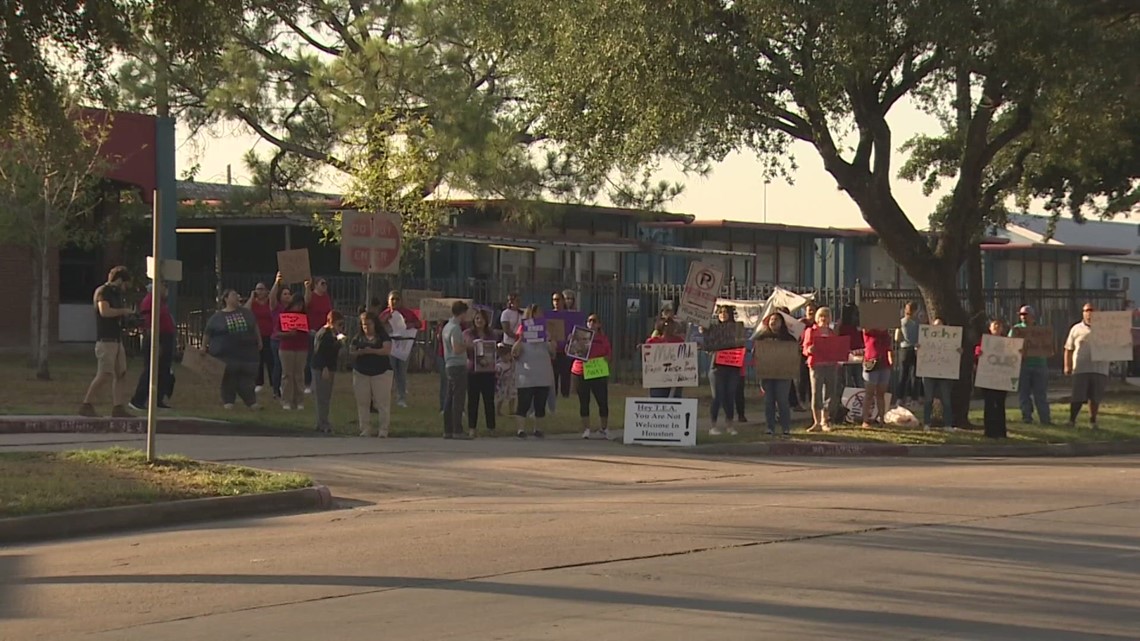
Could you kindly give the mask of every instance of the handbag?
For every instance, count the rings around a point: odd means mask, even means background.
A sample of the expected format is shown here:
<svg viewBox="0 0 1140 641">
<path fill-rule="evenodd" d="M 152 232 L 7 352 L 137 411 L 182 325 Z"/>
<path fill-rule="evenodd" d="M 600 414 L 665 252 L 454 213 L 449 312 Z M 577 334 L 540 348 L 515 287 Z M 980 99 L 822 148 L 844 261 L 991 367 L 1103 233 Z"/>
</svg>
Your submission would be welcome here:
<svg viewBox="0 0 1140 641">
<path fill-rule="evenodd" d="M 878 362 L 878 359 L 865 359 L 863 362 L 863 370 L 866 372 L 872 372 L 876 370 Z"/>
</svg>

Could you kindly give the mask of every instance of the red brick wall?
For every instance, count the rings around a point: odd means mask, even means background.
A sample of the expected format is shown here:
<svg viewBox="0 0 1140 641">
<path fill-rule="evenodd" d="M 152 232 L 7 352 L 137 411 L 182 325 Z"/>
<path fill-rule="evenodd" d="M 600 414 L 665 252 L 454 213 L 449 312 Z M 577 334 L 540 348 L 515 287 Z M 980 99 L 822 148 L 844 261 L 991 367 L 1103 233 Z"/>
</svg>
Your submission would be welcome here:
<svg viewBox="0 0 1140 641">
<path fill-rule="evenodd" d="M 34 281 L 32 272 L 34 268 L 29 249 L 21 247 L 0 244 L 0 301 L 4 301 L 4 309 L 0 316 L 0 347 L 8 348 L 17 347 L 27 347 L 30 341 L 31 309 L 32 300 L 39 294 L 31 291 Z M 51 318 L 50 325 L 52 343 L 58 339 L 58 253 L 53 251 L 51 257 L 52 301 L 50 308 Z"/>
</svg>

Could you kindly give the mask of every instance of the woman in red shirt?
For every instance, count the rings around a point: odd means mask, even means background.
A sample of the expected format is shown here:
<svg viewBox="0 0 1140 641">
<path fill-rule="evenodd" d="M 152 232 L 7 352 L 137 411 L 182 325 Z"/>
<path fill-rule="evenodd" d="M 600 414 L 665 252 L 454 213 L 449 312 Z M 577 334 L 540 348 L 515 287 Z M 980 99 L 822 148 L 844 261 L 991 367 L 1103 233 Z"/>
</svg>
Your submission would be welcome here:
<svg viewBox="0 0 1140 641">
<path fill-rule="evenodd" d="M 304 374 L 305 394 L 311 393 L 312 376 L 311 371 L 311 361 L 313 349 L 313 338 L 317 330 L 325 324 L 329 312 L 333 310 L 335 306 L 328 289 L 327 279 L 318 278 L 314 280 L 306 282 L 304 301 L 308 316 L 308 322 L 310 329 L 308 333 L 308 352 L 306 358 Z"/>
<path fill-rule="evenodd" d="M 262 347 L 255 386 L 255 393 L 259 393 L 264 389 L 266 371 L 268 374 L 275 399 L 280 396 L 280 381 L 279 372 L 275 377 L 275 357 L 272 342 L 272 338 L 276 321 L 273 311 L 276 302 L 269 289 L 264 282 L 259 282 L 250 294 L 245 305 L 254 314 L 262 340 Z M 272 294 L 276 294 L 280 286 L 280 275 L 274 285 Z"/>
<path fill-rule="evenodd" d="M 595 313 L 587 317 L 587 327 L 594 332 L 589 354 L 589 363 L 602 360 L 604 374 L 591 373 L 592 378 L 587 378 L 586 361 L 574 359 L 571 368 L 571 374 L 576 385 L 579 399 L 580 415 L 584 429 L 583 438 L 588 440 L 591 436 L 590 417 L 590 398 L 592 394 L 598 406 L 601 427 L 600 434 L 605 439 L 609 439 L 608 428 L 609 407 L 608 400 L 609 360 L 612 350 L 611 343 L 603 332 L 600 320 Z"/>
<path fill-rule="evenodd" d="M 830 308 L 821 307 L 814 313 L 815 324 L 805 330 L 803 337 L 803 353 L 806 358 L 810 381 L 813 424 L 807 431 L 830 431 L 830 411 L 836 400 L 839 364 L 834 357 L 826 358 L 816 354 L 816 340 L 821 337 L 827 338 L 837 336 L 830 325 L 831 317 Z"/>
<path fill-rule="evenodd" d="M 304 299 L 293 295 L 291 291 L 283 289 L 281 293 L 281 306 L 275 329 L 275 337 L 278 342 L 278 353 L 282 368 L 282 406 L 284 410 L 303 409 L 303 385 L 311 344 L 309 332 L 293 329 L 285 331 L 282 324 L 282 316 L 286 314 L 306 314 L 306 308 Z"/>
<path fill-rule="evenodd" d="M 894 357 L 892 346 L 892 338 L 888 330 L 864 329 L 862 333 L 864 396 L 862 411 L 862 427 L 869 428 L 875 423 L 880 423 L 886 411 L 886 394 L 889 386 Z M 877 407 L 879 413 L 873 416 Z"/>
<path fill-rule="evenodd" d="M 680 335 L 681 327 L 679 323 L 669 318 L 663 318 L 658 320 L 650 337 L 644 343 L 648 345 L 659 344 L 676 344 L 685 342 L 684 337 Z M 682 398 L 683 387 L 672 388 L 664 387 L 662 388 L 649 388 L 650 398 Z"/>
</svg>

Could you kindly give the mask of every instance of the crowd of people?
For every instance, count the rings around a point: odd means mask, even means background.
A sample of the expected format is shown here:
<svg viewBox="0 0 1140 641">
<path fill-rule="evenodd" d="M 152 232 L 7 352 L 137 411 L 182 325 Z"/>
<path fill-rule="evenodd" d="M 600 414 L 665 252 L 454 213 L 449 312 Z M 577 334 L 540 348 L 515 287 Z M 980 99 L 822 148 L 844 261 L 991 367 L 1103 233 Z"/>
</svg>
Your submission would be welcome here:
<svg viewBox="0 0 1140 641">
<path fill-rule="evenodd" d="M 329 417 L 336 377 L 347 359 L 361 436 L 388 436 L 393 406 L 408 407 L 408 349 L 393 349 L 427 326 L 415 311 L 405 306 L 397 290 L 360 308 L 355 335 L 346 337 L 346 318 L 336 310 L 325 279 L 311 279 L 296 293 L 278 274 L 272 284 L 259 283 L 245 298 L 232 289 L 222 293 L 221 307 L 205 324 L 201 349 L 225 365 L 218 390 L 223 408 L 233 409 L 238 400 L 252 410 L 263 409 L 258 397 L 267 387 L 283 411 L 304 410 L 306 398 L 314 398 L 316 431 L 333 432 Z M 477 436 L 480 415 L 486 431 L 495 432 L 500 417 L 514 415 L 516 437 L 543 438 L 543 424 L 561 399 L 576 393 L 583 438 L 609 438 L 609 361 L 614 351 L 597 314 L 587 314 L 584 337 L 558 339 L 548 334 L 533 336 L 526 330 L 544 323 L 544 310 L 537 303 L 524 307 L 513 293 L 496 319 L 484 308 L 457 301 L 434 335 L 440 382 L 439 407 L 445 439 L 468 439 Z M 799 319 L 782 307 L 765 316 L 743 347 L 760 359 L 754 344 L 765 341 L 795 342 L 802 357 L 800 376 L 781 379 L 760 378 L 757 391 L 763 398 L 767 434 L 791 434 L 794 411 L 811 412 L 807 432 L 827 432 L 842 415 L 840 401 L 844 388 L 857 379 L 863 389 L 862 426 L 873 428 L 893 405 L 920 410 L 923 427 L 932 429 L 935 403 L 941 404 L 942 426 L 950 430 L 966 413 L 953 411 L 953 380 L 917 377 L 918 354 L 921 349 L 917 306 L 908 302 L 895 330 L 859 328 L 855 306 L 844 307 L 837 323 L 829 308 L 809 303 Z M 161 283 L 144 297 L 136 311 L 125 303 L 131 276 L 125 267 L 115 267 L 94 294 L 97 369 L 79 413 L 95 417 L 95 400 L 106 383 L 112 385 L 112 417 L 132 417 L 127 408 L 145 412 L 149 398 L 149 358 L 129 402 L 122 334 L 123 321 L 137 314 L 148 349 L 151 314 L 159 313 L 158 407 L 165 408 L 174 389 L 171 365 L 175 352 L 175 328 Z M 1093 361 L 1090 340 L 1095 308 L 1087 303 L 1063 345 L 1063 372 L 1072 378 L 1071 427 L 1086 403 L 1094 430 L 1108 379 L 1109 363 Z M 712 393 L 709 434 L 737 434 L 735 423 L 746 423 L 748 362 L 719 358 L 711 351 L 708 376 Z M 1048 364 L 1044 357 L 1025 356 L 1017 386 L 1022 422 L 1052 423 L 1047 397 Z M 1006 392 L 982 389 L 986 435 L 1006 436 Z M 687 342 L 695 337 L 666 306 L 645 344 Z M 997 318 L 989 324 L 989 332 L 1003 337 L 1036 323 L 1035 309 L 1024 305 L 1013 329 Z M 841 361 L 814 349 L 822 337 L 849 337 L 849 357 Z M 575 291 L 554 291 L 550 309 L 559 313 L 577 308 Z M 697 337 L 717 323 L 736 323 L 736 308 L 724 304 L 708 327 L 695 327 Z M 681 397 L 683 388 L 648 389 L 653 398 Z M 984 357 L 981 341 L 974 349 L 974 364 Z M 897 374 L 893 398 L 887 403 L 893 374 Z M 973 371 L 962 371 L 962 380 L 972 380 Z M 598 425 L 591 422 L 596 407 Z"/>
</svg>

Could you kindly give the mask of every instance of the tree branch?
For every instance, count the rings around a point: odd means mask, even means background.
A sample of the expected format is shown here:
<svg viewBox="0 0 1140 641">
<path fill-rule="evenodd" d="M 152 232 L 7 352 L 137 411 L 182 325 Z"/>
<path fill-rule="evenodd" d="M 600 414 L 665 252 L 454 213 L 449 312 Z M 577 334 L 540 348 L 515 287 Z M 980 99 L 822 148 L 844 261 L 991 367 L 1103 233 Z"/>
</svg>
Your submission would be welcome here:
<svg viewBox="0 0 1140 641">
<path fill-rule="evenodd" d="M 323 52 L 333 56 L 340 57 L 343 53 L 343 49 L 324 44 L 318 41 L 305 30 L 300 27 L 296 22 L 288 17 L 284 12 L 279 9 L 274 9 L 274 15 L 290 28 L 295 34 L 301 38 L 311 46 Z"/>
<path fill-rule="evenodd" d="M 880 112 L 885 115 L 897 101 L 912 91 L 929 76 L 940 68 L 943 62 L 943 53 L 941 49 L 937 49 L 920 62 L 909 56 L 904 63 L 903 73 L 898 84 L 892 84 L 887 86 L 882 95 L 880 102 Z"/>
<path fill-rule="evenodd" d="M 231 109 L 233 114 L 262 138 L 282 150 L 302 156 L 316 161 L 325 163 L 345 173 L 351 173 L 351 166 L 344 161 L 327 153 L 312 149 L 281 138 L 273 134 L 263 126 L 244 109 L 240 106 L 234 105 Z"/>
</svg>

